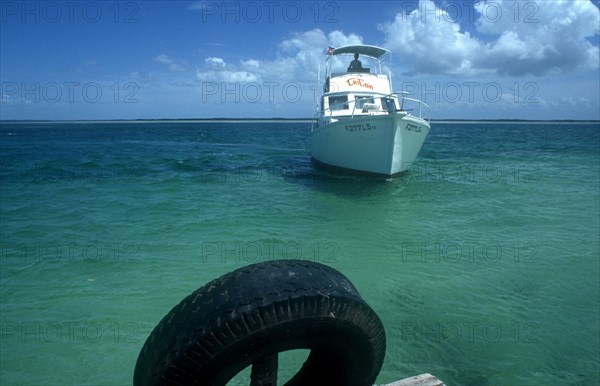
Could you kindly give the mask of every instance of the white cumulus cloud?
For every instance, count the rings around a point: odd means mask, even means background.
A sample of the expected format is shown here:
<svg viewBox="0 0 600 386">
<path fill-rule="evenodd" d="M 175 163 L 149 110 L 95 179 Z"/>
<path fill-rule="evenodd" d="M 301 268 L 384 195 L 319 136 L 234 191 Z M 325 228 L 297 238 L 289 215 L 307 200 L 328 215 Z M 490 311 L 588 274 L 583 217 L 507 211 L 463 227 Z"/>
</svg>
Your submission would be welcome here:
<svg viewBox="0 0 600 386">
<path fill-rule="evenodd" d="M 205 59 L 206 69 L 196 71 L 196 78 L 201 81 L 246 82 L 312 82 L 316 80 L 319 66 L 324 60 L 326 47 L 331 46 L 336 47 L 351 44 L 362 44 L 362 38 L 355 34 L 346 35 L 341 31 L 333 31 L 326 35 L 320 28 L 306 31 L 294 33 L 279 43 L 275 58 L 271 60 L 261 60 L 250 58 L 241 60 L 239 65 L 229 64 L 225 65 L 225 59 L 209 57 Z"/>
<path fill-rule="evenodd" d="M 385 36 L 385 45 L 401 55 L 404 62 L 417 72 L 447 74 L 470 74 L 491 73 L 516 76 L 528 74 L 538 75 L 566 72 L 577 69 L 596 69 L 599 65 L 599 49 L 588 40 L 600 33 L 600 10 L 588 0 L 519 1 L 485 0 L 474 4 L 475 27 L 478 35 L 474 36 L 461 28 L 460 20 L 453 20 L 442 4 L 437 5 L 432 0 L 421 0 L 418 7 L 410 12 L 397 14 L 394 20 L 378 26 Z"/>
<path fill-rule="evenodd" d="M 217 57 L 209 57 L 205 59 L 205 61 L 206 63 L 212 66 L 219 67 L 225 67 L 226 65 L 225 61 L 221 58 Z"/>
<path fill-rule="evenodd" d="M 187 70 L 188 66 L 186 62 L 177 61 L 165 54 L 160 54 L 154 58 L 154 61 L 166 65 L 169 70 L 173 72 L 183 72 Z"/>
<path fill-rule="evenodd" d="M 173 59 L 171 59 L 168 55 L 162 54 L 160 54 L 154 58 L 154 60 L 160 63 L 166 64 L 170 64 L 173 63 Z"/>
<path fill-rule="evenodd" d="M 255 59 L 249 59 L 247 60 L 242 60 L 241 63 L 242 67 L 247 68 L 249 68 L 258 69 L 260 65 L 260 61 L 259 61 Z"/>
<path fill-rule="evenodd" d="M 250 72 L 244 71 L 208 71 L 202 72 L 198 70 L 196 72 L 196 78 L 201 81 L 208 82 L 215 82 L 238 83 L 246 83 L 255 82 L 258 80 L 258 76 Z"/>
</svg>

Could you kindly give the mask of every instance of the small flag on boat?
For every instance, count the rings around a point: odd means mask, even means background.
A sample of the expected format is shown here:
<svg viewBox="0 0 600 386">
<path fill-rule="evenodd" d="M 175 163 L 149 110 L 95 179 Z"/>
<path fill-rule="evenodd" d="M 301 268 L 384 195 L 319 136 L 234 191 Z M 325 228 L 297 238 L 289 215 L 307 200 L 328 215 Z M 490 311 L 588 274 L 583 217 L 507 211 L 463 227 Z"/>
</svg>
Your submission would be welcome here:
<svg viewBox="0 0 600 386">
<path fill-rule="evenodd" d="M 332 55 L 332 54 L 334 50 L 334 48 L 332 47 L 328 47 L 327 51 L 327 55 Z"/>
</svg>

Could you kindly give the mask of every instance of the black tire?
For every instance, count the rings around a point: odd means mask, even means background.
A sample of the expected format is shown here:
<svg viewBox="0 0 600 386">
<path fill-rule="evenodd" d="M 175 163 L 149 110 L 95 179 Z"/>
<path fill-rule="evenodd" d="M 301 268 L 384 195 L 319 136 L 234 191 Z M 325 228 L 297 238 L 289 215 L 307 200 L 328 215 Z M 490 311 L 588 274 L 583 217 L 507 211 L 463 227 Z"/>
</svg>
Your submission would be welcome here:
<svg viewBox="0 0 600 386">
<path fill-rule="evenodd" d="M 343 275 L 330 267 L 313 262 L 296 260 L 278 260 L 243 267 L 212 281 L 185 298 L 164 317 L 151 333 L 139 354 L 134 375 L 134 385 L 185 384 L 224 385 L 239 372 L 248 366 L 284 351 L 295 349 L 309 349 L 310 353 L 304 365 L 286 385 L 315 385 L 372 386 L 379 372 L 385 355 L 385 334 L 381 321 L 372 309 L 364 302 L 351 282 Z"/>
</svg>

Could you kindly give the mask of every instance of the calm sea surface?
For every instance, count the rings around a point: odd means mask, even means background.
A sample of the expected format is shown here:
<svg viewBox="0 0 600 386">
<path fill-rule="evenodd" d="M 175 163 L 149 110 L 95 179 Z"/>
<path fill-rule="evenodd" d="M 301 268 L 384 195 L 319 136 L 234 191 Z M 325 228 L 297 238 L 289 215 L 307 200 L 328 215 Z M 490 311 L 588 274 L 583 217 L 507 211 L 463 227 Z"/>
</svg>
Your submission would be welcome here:
<svg viewBox="0 0 600 386">
<path fill-rule="evenodd" d="M 230 123 L 139 122 L 89 123 L 0 123 L 0 312 L 1 318 L 0 385 L 130 385 L 137 356 L 151 330 L 165 314 L 185 296 L 212 279 L 241 266 L 270 259 L 295 258 L 324 262 L 346 274 L 381 318 L 386 329 L 388 350 L 378 384 L 426 372 L 434 374 L 450 385 L 599 385 L 600 305 L 600 127 L 596 124 L 564 123 L 436 123 L 411 171 L 390 180 L 333 174 L 314 169 L 310 162 L 310 127 L 308 123 L 246 122 Z"/>
</svg>

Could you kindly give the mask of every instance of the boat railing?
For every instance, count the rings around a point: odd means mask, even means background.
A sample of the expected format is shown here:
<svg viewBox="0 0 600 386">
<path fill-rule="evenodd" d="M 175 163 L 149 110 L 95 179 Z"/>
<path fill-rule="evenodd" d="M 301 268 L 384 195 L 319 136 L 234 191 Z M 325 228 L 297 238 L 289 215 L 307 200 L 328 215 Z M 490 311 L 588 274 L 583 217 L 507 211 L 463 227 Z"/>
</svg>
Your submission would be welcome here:
<svg viewBox="0 0 600 386">
<path fill-rule="evenodd" d="M 374 110 L 377 112 L 390 114 L 391 113 L 403 112 L 408 114 L 425 120 L 429 123 L 430 119 L 431 108 L 428 104 L 417 99 L 408 97 L 409 93 L 407 92 L 397 92 L 384 95 L 373 95 L 373 97 L 384 99 L 390 98 L 394 98 L 398 99 L 400 108 L 391 110 L 383 107 L 379 110 Z M 316 120 L 320 117 L 329 116 L 330 118 L 334 117 L 333 112 L 336 111 L 342 111 L 351 109 L 350 118 L 353 118 L 357 111 L 357 102 L 363 102 L 362 98 L 361 98 L 334 103 L 320 113 L 315 114 L 314 119 Z M 362 109 L 358 110 L 362 113 Z M 341 109 L 340 107 L 345 107 Z M 345 114 L 341 116 L 346 116 Z"/>
<path fill-rule="evenodd" d="M 431 107 L 426 103 L 420 100 L 413 98 L 408 97 L 409 93 L 404 91 L 391 94 L 399 96 L 400 104 L 400 111 L 404 111 L 409 112 L 413 115 L 425 120 L 428 122 L 430 121 Z"/>
</svg>

